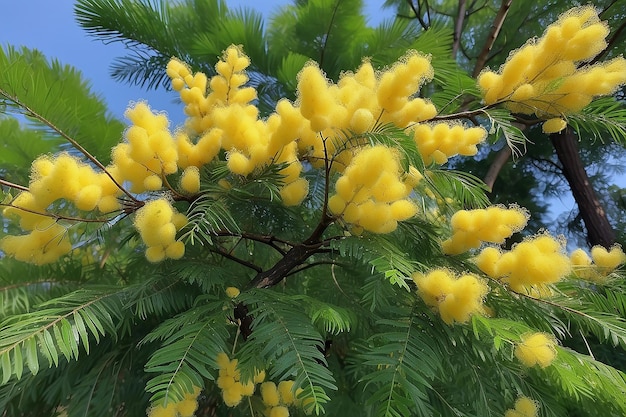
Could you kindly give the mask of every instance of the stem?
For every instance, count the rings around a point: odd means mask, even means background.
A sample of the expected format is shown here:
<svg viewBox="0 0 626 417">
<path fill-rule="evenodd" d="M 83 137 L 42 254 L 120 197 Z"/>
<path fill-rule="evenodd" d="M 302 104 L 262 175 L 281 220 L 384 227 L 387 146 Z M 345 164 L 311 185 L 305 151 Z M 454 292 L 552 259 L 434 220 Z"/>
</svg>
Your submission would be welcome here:
<svg viewBox="0 0 626 417">
<path fill-rule="evenodd" d="M 5 186 L 23 191 L 29 191 L 29 188 L 24 186 L 7 181 L 0 178 L 0 185 Z"/>
<path fill-rule="evenodd" d="M 493 187 L 498 176 L 501 170 L 507 162 L 510 157 L 512 153 L 511 146 L 505 145 L 497 154 L 494 160 L 491 164 L 486 175 L 485 174 L 484 182 L 489 189 L 489 193 L 493 191 Z"/>
<path fill-rule="evenodd" d="M 79 143 L 50 121 L 30 108 L 30 107 L 23 103 L 16 97 L 12 96 L 2 89 L 0 89 L 0 95 L 1 95 L 12 101 L 18 106 L 25 110 L 30 116 L 38 120 L 52 129 L 65 139 L 88 159 L 104 172 L 120 190 L 135 202 L 139 201 L 131 193 L 121 186 L 118 182 L 110 173 L 102 163 L 98 161 L 96 157 L 92 155 L 83 147 Z"/>
<path fill-rule="evenodd" d="M 97 223 L 106 223 L 111 219 L 92 219 L 80 218 L 45 212 L 41 212 L 34 210 L 12 205 L 13 204 L 6 204 L 0 203 L 0 207 L 9 207 L 13 208 L 30 213 L 52 218 L 56 220 L 64 220 L 76 222 Z"/>
<path fill-rule="evenodd" d="M 455 59 L 460 45 L 462 31 L 466 10 L 466 0 L 459 0 L 459 6 L 457 16 L 455 23 L 453 44 L 452 49 L 452 58 Z"/>
<path fill-rule="evenodd" d="M 494 45 L 496 39 L 503 25 L 503 24 L 513 0 L 503 0 L 500 8 L 492 24 L 490 33 L 489 34 L 481 52 L 477 58 L 475 66 L 472 74 L 474 78 L 477 77 L 480 72 L 484 67 L 489 57 L 489 55 Z"/>
</svg>

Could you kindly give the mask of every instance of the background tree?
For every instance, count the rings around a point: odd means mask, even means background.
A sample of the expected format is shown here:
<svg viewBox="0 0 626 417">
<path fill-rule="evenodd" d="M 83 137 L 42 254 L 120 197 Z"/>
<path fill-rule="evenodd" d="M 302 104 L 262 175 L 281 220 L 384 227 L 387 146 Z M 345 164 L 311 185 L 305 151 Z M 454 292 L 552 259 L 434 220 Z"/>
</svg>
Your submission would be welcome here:
<svg viewBox="0 0 626 417">
<path fill-rule="evenodd" d="M 388 69 L 375 73 L 376 60 L 362 63 L 357 54 L 334 58 L 326 48 L 350 47 L 351 36 L 333 37 L 336 20 L 362 30 L 361 20 L 339 9 L 349 2 L 298 3 L 277 17 L 276 34 L 330 17 L 328 29 L 310 38 L 313 58 L 330 67 L 354 58 L 352 70 L 331 84 L 317 64 L 308 64 L 286 82 L 262 70 L 242 50 L 225 43 L 209 79 L 176 59 L 163 60 L 166 75 L 186 108 L 187 123 L 174 131 L 164 116 L 139 102 L 125 112 L 130 124 L 121 143 L 109 142 L 107 129 L 119 136 L 121 125 L 110 118 L 79 77 L 67 77 L 68 70 L 25 51 L 1 51 L 0 94 L 11 111 L 21 113 L 53 139 L 69 144 L 59 153 L 36 158 L 24 183 L 3 179 L 3 293 L 0 351 L 2 378 L 0 405 L 6 415 L 140 415 L 163 416 L 263 414 L 274 416 L 309 413 L 386 415 L 624 415 L 625 374 L 595 359 L 587 337 L 609 346 L 626 347 L 623 271 L 614 269 L 626 260 L 620 248 L 567 252 L 564 243 L 547 234 L 528 237 L 508 251 L 503 243 L 526 224 L 528 214 L 520 208 L 488 207 L 484 184 L 469 173 L 445 168 L 445 162 L 459 153 L 472 155 L 489 129 L 504 131 L 510 145 L 523 143 L 505 100 L 484 106 L 488 92 L 451 61 L 453 30 L 425 31 L 414 41 L 430 43 L 429 58 L 411 51 Z M 110 21 L 129 30 L 154 26 L 153 39 L 169 43 L 163 33 L 190 8 L 143 2 L 79 2 L 79 17 L 87 27 L 106 6 L 115 14 L 129 10 L 145 20 L 119 15 Z M 413 24 L 399 22 L 374 30 L 367 47 L 391 65 Z M 255 102 L 258 93 L 245 84 L 247 67 L 254 86 L 297 99 L 293 102 L 268 98 Z M 223 14 L 216 27 L 231 16 L 222 4 L 197 1 L 186 5 Z M 588 126 L 620 127 L 619 120 L 587 118 Z M 580 352 L 560 344 L 576 333 L 583 337 Z M 35 136 L 32 143 L 47 153 L 56 144 Z M 398 50 L 382 51 L 380 39 L 398 39 Z M 94 28 L 116 39 L 122 32 L 94 24 Z M 590 18 L 591 8 L 574 11 L 576 19 Z M 98 150 L 100 136 L 112 152 Z M 50 90 L 54 96 L 64 106 L 51 106 Z M 262 119 L 259 107 L 275 110 Z M 93 126 L 104 131 L 85 136 Z M 613 77 L 615 87 L 626 81 Z"/>
<path fill-rule="evenodd" d="M 604 184 L 612 181 L 612 176 L 621 172 L 619 163 L 612 170 L 604 169 L 600 175 L 588 175 L 586 166 L 593 170 L 594 161 L 602 160 L 609 145 L 614 155 L 623 155 L 623 133 L 593 129 L 590 124 L 587 130 L 567 130 L 558 135 L 551 135 L 551 147 L 536 146 L 545 140 L 542 133 L 527 132 L 532 144 L 521 158 L 511 158 L 511 148 L 500 145 L 502 151 L 493 155 L 488 170 L 477 168 L 489 186 L 493 187 L 505 161 L 516 166 L 516 174 L 525 184 L 536 184 L 532 190 L 538 201 L 543 199 L 546 190 L 557 191 L 551 195 L 559 195 L 565 191 L 559 184 L 566 183 L 578 208 L 564 217 L 574 235 L 584 236 L 589 245 L 601 244 L 607 247 L 616 242 L 615 226 L 619 223 L 619 215 L 608 217 L 605 207 L 612 205 L 609 195 L 602 191 L 608 189 Z M 485 66 L 497 67 L 502 64 L 511 50 L 519 47 L 525 40 L 541 33 L 546 24 L 571 7 L 571 2 L 565 1 L 535 2 L 531 5 L 511 1 L 465 2 L 428 2 L 405 0 L 389 0 L 385 4 L 390 7 L 395 7 L 400 18 L 415 20 L 426 29 L 434 22 L 443 22 L 454 30 L 454 53 L 460 63 L 476 77 Z M 611 0 L 595 2 L 602 18 L 608 21 L 612 30 L 609 36 L 608 46 L 599 57 L 611 57 L 621 54 L 626 36 L 626 26 L 623 20 L 625 3 Z M 608 112 L 623 124 L 624 118 L 624 106 L 611 103 L 604 107 L 589 109 L 593 117 Z M 508 174 L 503 187 L 507 195 L 498 194 L 502 202 L 520 201 L 526 189 L 507 186 Z M 537 128 L 524 119 L 523 124 L 532 130 Z"/>
</svg>

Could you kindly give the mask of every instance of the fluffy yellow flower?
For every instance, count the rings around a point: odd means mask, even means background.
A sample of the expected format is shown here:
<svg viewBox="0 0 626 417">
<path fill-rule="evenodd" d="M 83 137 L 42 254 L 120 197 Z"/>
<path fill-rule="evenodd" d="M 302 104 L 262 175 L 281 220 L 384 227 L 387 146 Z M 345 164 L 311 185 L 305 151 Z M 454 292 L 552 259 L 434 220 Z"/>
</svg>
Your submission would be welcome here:
<svg viewBox="0 0 626 417">
<path fill-rule="evenodd" d="M 266 406 L 273 407 L 278 406 L 280 402 L 280 395 L 276 385 L 274 382 L 269 381 L 261 384 L 260 389 L 263 402 Z"/>
<path fill-rule="evenodd" d="M 554 339 L 550 336 L 544 333 L 534 333 L 522 336 L 521 342 L 515 347 L 514 354 L 525 366 L 530 367 L 538 365 L 542 368 L 549 366 L 554 360 L 557 354 Z"/>
<path fill-rule="evenodd" d="M 505 417 L 537 417 L 538 413 L 538 406 L 536 402 L 528 397 L 522 396 L 517 399 L 515 404 L 514 409 L 510 409 L 505 412 Z"/>
<path fill-rule="evenodd" d="M 235 298 L 240 294 L 240 290 L 238 288 L 234 287 L 227 287 L 225 291 L 227 296 L 230 298 Z"/>
<path fill-rule="evenodd" d="M 425 303 L 438 311 L 443 321 L 448 324 L 455 322 L 464 323 L 468 321 L 473 313 L 483 313 L 483 300 L 489 290 L 488 286 L 474 275 L 467 274 L 457 278 L 449 270 L 438 269 L 425 274 L 416 273 L 411 277 L 417 286 L 418 292 Z"/>
</svg>

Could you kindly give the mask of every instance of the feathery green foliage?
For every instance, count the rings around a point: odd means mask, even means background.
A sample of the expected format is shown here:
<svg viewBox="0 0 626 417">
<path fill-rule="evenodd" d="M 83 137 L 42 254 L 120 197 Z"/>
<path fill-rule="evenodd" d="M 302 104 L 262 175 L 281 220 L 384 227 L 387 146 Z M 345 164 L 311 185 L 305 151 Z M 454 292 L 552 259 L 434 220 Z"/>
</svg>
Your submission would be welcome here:
<svg viewBox="0 0 626 417">
<path fill-rule="evenodd" d="M 0 252 L 0 414 L 25 416 L 140 416 L 293 415 L 506 417 L 520 396 L 536 401 L 540 413 L 523 417 L 625 415 L 626 375 L 618 360 L 602 363 L 596 349 L 626 350 L 626 304 L 623 259 L 593 278 L 582 278 L 567 260 L 546 261 L 537 253 L 520 263 L 532 285 L 515 289 L 510 276 L 495 278 L 476 257 L 486 245 L 512 257 L 511 242 L 477 238 L 478 244 L 458 255 L 447 251 L 445 241 L 458 231 L 479 234 L 453 214 L 491 206 L 485 183 L 458 164 L 429 163 L 412 129 L 418 120 L 398 127 L 384 121 L 382 109 L 366 132 L 358 133 L 351 126 L 317 132 L 325 156 L 313 155 L 302 137 L 297 137 L 298 161 L 259 163 L 254 171 L 241 176 L 229 164 L 238 147 L 220 149 L 216 159 L 199 167 L 200 189 L 179 191 L 184 174 L 158 172 L 163 189 L 118 193 L 121 209 L 92 219 L 65 197 L 45 207 L 54 225 L 61 225 L 74 243 L 70 252 L 56 263 L 33 267 Z M 241 44 L 251 61 L 248 75 L 259 96 L 252 107 L 221 102 L 219 111 L 237 106 L 268 116 L 281 98 L 295 98 L 299 73 L 307 62 L 315 61 L 331 81 L 369 59 L 380 76 L 411 49 L 430 57 L 435 76 L 415 95 L 430 100 L 437 110 L 424 122 L 484 125 L 492 144 L 504 139 L 519 157 L 529 141 L 519 123 L 536 124 L 498 105 L 484 106 L 475 78 L 466 70 L 480 50 L 479 33 L 454 33 L 453 2 L 438 2 L 442 9 L 430 16 L 427 1 L 398 8 L 398 12 L 414 13 L 416 20 L 400 16 L 370 28 L 360 0 L 299 0 L 277 12 L 267 23 L 252 9 L 230 10 L 224 1 L 77 0 L 76 19 L 92 36 L 129 45 L 130 54 L 112 64 L 114 78 L 148 87 L 170 86 L 164 69 L 173 55 L 210 77 L 216 74 L 215 61 L 230 44 Z M 13 211 L 22 186 L 4 177 L 28 182 L 30 161 L 39 155 L 65 151 L 106 162 L 123 129 L 75 71 L 32 51 L 8 49 L 1 54 L 0 93 L 9 110 L 27 115 L 26 127 L 11 119 L 0 119 L 0 168 L 3 214 L 1 235 L 27 237 Z M 372 233 L 331 208 L 330 197 L 340 194 L 338 179 L 346 172 L 343 157 L 376 148 L 392 149 L 401 172 L 395 173 L 414 214 L 383 234 Z M 578 131 L 624 143 L 623 105 L 606 97 L 567 119 Z M 142 230 L 135 213 L 159 197 L 186 216 L 186 225 L 150 224 Z M 285 205 L 286 173 L 296 163 L 308 185 L 307 195 L 299 204 Z M 153 263 L 142 242 L 161 232 L 184 243 L 185 253 L 179 257 L 170 246 L 147 245 L 167 253 L 167 260 Z M 492 1 L 469 5 L 475 32 L 486 27 Z M 553 12 L 532 6 L 533 28 L 549 24 Z M 544 284 L 542 280 L 559 261 L 568 264 L 557 283 Z M 188 126 L 178 128 L 195 146 L 202 135 Z M 394 201 L 383 188 L 380 199 L 391 213 Z M 451 51 L 456 38 L 462 47 L 460 66 Z M 506 33 L 522 26 L 520 5 L 513 23 Z M 487 220 L 483 229 L 501 229 L 501 221 Z M 254 121 L 253 126 L 274 123 L 272 116 Z M 441 273 L 430 285 L 424 280 L 431 271 Z M 496 62 L 502 53 L 497 48 L 487 61 Z M 500 37 L 494 47 L 511 49 Z M 538 347 L 528 342 L 537 334 L 542 342 Z M 250 145 L 245 158 L 260 151 Z M 556 251 L 567 259 L 565 245 Z M 45 132 L 31 130 L 44 124 Z"/>
</svg>

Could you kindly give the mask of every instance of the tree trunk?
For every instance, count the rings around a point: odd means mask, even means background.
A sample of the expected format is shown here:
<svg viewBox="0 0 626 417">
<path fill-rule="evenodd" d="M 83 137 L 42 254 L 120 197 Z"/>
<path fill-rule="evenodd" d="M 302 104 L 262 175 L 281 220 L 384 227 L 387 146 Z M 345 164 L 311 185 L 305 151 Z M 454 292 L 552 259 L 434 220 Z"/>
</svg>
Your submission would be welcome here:
<svg viewBox="0 0 626 417">
<path fill-rule="evenodd" d="M 550 138 L 563 169 L 563 173 L 569 185 L 587 230 L 587 238 L 590 245 L 599 245 L 609 248 L 616 240 L 615 233 L 610 224 L 602 205 L 598 199 L 594 190 L 591 185 L 580 156 L 573 131 L 568 128 L 559 133 L 551 134 Z"/>
</svg>

